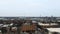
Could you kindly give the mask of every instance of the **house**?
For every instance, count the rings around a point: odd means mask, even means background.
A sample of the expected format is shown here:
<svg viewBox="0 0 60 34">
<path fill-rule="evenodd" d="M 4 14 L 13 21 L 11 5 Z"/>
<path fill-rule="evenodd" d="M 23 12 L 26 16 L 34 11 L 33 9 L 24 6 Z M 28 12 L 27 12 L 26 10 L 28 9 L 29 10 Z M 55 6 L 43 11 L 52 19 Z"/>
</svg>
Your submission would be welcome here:
<svg viewBox="0 0 60 34">
<path fill-rule="evenodd" d="M 23 32 L 30 31 L 35 31 L 36 29 L 36 28 L 35 24 L 31 24 L 33 25 L 22 25 L 21 27 L 21 31 L 25 31 Z"/>
</svg>

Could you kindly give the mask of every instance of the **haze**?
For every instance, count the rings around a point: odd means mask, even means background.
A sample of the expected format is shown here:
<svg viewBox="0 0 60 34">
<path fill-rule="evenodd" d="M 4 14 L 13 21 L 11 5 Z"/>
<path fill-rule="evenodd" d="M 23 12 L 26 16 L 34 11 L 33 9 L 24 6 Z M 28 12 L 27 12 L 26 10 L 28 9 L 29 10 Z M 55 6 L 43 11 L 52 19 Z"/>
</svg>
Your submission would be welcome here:
<svg viewBox="0 0 60 34">
<path fill-rule="evenodd" d="M 60 0 L 0 0 L 0 16 L 60 16 Z"/>
</svg>

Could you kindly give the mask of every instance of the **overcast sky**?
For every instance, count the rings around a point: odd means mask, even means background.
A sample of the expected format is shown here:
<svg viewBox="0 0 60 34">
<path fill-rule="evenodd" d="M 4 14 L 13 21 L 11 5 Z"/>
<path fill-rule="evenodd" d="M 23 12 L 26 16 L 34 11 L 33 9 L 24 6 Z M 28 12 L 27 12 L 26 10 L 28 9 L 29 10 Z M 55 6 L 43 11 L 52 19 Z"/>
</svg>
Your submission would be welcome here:
<svg viewBox="0 0 60 34">
<path fill-rule="evenodd" d="M 60 0 L 0 0 L 0 16 L 60 16 Z"/>
</svg>

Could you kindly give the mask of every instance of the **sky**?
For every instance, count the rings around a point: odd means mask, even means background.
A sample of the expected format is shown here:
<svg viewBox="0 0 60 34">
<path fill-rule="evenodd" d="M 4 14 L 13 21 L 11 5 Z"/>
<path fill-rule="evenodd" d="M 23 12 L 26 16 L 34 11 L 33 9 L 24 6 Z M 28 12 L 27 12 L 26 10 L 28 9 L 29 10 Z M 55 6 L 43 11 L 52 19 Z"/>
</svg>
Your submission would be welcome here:
<svg viewBox="0 0 60 34">
<path fill-rule="evenodd" d="M 42 16 L 59 16 L 60 18 L 60 0 L 0 0 L 0 16 L 33 16 L 37 17 Z"/>
</svg>

